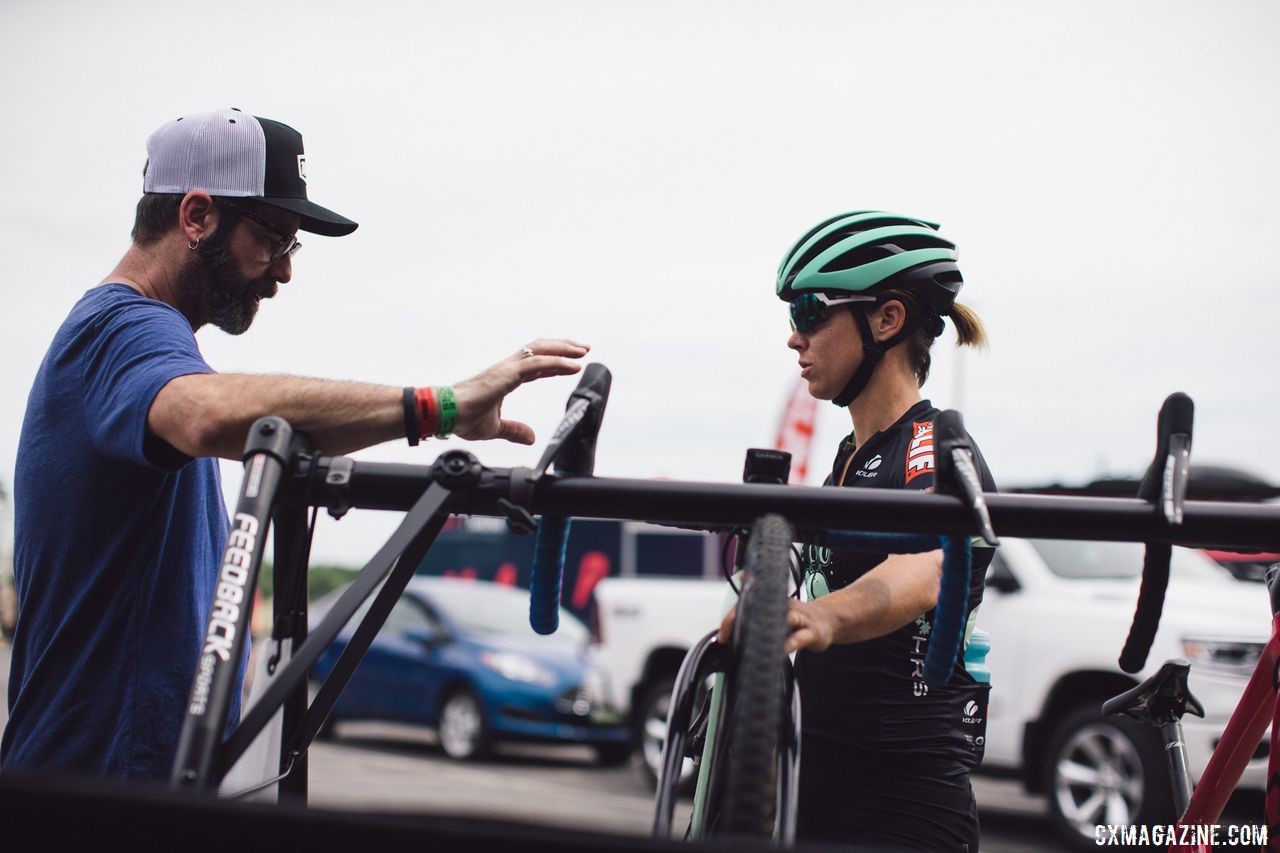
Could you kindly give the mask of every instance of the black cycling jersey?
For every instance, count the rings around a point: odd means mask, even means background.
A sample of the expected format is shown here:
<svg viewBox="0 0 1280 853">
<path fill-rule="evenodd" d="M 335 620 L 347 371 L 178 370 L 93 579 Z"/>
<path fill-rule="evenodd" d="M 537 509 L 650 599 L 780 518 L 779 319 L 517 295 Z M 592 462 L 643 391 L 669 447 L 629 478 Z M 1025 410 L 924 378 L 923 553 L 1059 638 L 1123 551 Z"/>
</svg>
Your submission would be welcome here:
<svg viewBox="0 0 1280 853">
<path fill-rule="evenodd" d="M 980 761 L 984 741 L 987 685 L 976 682 L 958 660 L 952 680 L 945 687 L 929 688 L 923 680 L 923 665 L 934 615 L 932 610 L 910 624 L 881 638 L 855 644 L 833 646 L 823 652 L 800 652 L 798 664 L 805 733 L 857 747 L 863 755 L 882 765 L 897 765 L 909 757 L 913 765 L 930 758 L 944 765 L 971 768 Z M 934 484 L 933 421 L 940 412 L 925 399 L 912 407 L 893 425 L 869 438 L 855 453 L 851 435 L 842 442 L 826 485 L 865 488 L 931 490 Z M 810 597 L 843 588 L 884 560 L 887 555 L 810 546 L 803 550 L 802 561 Z M 983 595 L 985 572 L 995 551 L 975 543 L 969 601 L 969 628 Z M 984 491 L 995 491 L 995 484 L 984 460 L 974 447 Z"/>
</svg>

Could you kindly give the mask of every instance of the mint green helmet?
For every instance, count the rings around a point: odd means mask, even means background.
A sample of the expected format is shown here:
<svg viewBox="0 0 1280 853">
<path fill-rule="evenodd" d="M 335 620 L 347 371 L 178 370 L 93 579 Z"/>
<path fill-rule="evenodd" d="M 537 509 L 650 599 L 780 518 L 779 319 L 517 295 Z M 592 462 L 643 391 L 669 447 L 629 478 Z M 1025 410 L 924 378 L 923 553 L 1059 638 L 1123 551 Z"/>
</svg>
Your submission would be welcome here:
<svg viewBox="0 0 1280 853">
<path fill-rule="evenodd" d="M 924 298 L 941 317 L 948 314 L 964 281 L 955 262 L 958 255 L 955 244 L 937 234 L 938 223 L 881 211 L 855 211 L 826 219 L 806 233 L 785 255 L 778 269 L 776 291 L 781 299 L 790 302 L 803 292 L 842 294 L 864 293 L 870 296 L 891 288 L 908 290 Z"/>
</svg>

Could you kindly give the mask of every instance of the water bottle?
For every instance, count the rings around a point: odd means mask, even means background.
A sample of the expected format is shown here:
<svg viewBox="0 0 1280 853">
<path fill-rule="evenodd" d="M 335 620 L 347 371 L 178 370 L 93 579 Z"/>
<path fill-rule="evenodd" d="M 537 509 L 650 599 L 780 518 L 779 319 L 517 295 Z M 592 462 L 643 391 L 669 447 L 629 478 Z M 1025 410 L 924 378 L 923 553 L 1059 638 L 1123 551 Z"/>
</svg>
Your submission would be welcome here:
<svg viewBox="0 0 1280 853">
<path fill-rule="evenodd" d="M 979 683 L 990 683 L 990 673 L 986 663 L 986 658 L 990 648 L 990 633 L 979 628 L 975 628 L 971 633 L 964 655 L 964 665 L 967 672 Z"/>
</svg>

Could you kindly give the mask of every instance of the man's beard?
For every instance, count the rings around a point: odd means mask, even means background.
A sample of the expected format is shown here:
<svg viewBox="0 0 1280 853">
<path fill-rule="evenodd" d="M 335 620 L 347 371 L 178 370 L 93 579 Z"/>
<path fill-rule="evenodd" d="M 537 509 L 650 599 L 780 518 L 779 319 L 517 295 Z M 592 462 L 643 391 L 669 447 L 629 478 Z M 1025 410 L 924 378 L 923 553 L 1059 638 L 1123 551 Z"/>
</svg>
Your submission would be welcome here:
<svg viewBox="0 0 1280 853">
<path fill-rule="evenodd" d="M 239 335 L 248 330 L 254 320 L 260 299 L 273 297 L 278 289 L 277 282 L 267 277 L 249 279 L 243 275 L 231 254 L 229 246 L 230 236 L 235 228 L 219 227 L 211 237 L 198 245 L 194 251 L 195 257 L 182 278 L 180 286 L 184 303 L 192 310 L 183 310 L 187 315 L 198 317 L 201 324 L 205 322 L 211 323 L 231 335 Z"/>
</svg>

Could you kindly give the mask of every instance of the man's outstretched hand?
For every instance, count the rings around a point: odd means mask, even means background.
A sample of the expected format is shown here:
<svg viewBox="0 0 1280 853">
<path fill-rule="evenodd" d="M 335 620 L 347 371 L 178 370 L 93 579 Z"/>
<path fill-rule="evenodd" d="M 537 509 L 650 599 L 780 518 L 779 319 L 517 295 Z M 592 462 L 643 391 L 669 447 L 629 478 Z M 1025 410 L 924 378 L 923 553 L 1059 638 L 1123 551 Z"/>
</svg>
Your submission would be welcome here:
<svg viewBox="0 0 1280 853">
<path fill-rule="evenodd" d="M 578 360 L 587 354 L 589 346 L 566 339 L 538 339 L 477 375 L 453 385 L 458 415 L 453 433 L 467 440 L 501 439 L 531 446 L 536 438 L 532 427 L 520 421 L 504 420 L 501 416 L 502 403 L 506 396 L 523 384 L 540 378 L 574 374 L 582 369 Z"/>
</svg>

